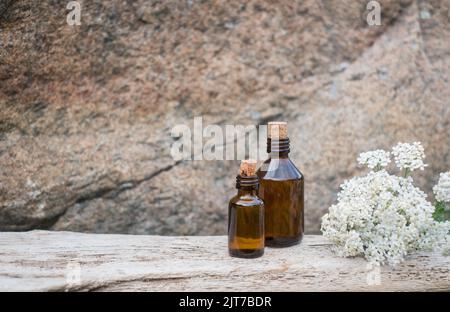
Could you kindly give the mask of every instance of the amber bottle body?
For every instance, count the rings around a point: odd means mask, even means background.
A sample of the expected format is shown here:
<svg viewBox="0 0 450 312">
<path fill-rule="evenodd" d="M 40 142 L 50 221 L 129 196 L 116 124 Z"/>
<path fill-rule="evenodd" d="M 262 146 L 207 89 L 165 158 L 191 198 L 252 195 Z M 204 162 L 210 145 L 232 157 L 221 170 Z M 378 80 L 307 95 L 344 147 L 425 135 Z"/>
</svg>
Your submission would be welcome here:
<svg viewBox="0 0 450 312">
<path fill-rule="evenodd" d="M 304 176 L 296 167 L 288 157 L 289 149 L 289 139 L 286 139 L 273 142 L 268 141 L 268 150 L 270 158 L 264 162 L 257 174 L 259 177 L 260 183 L 258 195 L 264 201 L 265 209 L 265 245 L 273 247 L 285 247 L 297 244 L 301 241 L 304 231 Z"/>
<path fill-rule="evenodd" d="M 262 256 L 264 253 L 265 240 L 264 231 L 264 206 L 263 202 L 257 195 L 258 182 L 255 176 L 252 183 L 244 183 L 244 178 L 237 177 L 237 182 L 238 194 L 230 200 L 229 205 L 228 241 L 229 253 L 231 256 L 243 258 L 254 258 Z"/>
</svg>

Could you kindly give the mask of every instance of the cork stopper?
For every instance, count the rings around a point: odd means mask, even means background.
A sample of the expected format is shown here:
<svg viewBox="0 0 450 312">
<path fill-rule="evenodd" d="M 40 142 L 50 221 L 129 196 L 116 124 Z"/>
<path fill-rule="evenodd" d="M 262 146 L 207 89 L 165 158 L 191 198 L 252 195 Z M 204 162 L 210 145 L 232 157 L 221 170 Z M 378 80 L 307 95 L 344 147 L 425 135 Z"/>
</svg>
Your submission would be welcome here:
<svg viewBox="0 0 450 312">
<path fill-rule="evenodd" d="M 268 125 L 268 138 L 273 139 L 271 138 L 278 139 L 285 139 L 288 137 L 287 132 L 287 122 L 269 122 Z"/>
<path fill-rule="evenodd" d="M 255 176 L 256 174 L 256 169 L 257 161 L 252 159 L 248 159 L 250 160 L 242 160 L 240 166 L 239 175 L 242 176 Z"/>
</svg>

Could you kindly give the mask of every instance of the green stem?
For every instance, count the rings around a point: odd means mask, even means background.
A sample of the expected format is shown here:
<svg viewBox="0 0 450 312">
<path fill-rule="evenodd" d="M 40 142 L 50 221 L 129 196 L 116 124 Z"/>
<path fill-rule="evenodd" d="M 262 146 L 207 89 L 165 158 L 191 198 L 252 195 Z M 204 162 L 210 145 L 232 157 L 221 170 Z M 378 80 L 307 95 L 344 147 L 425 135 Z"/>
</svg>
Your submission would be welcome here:
<svg viewBox="0 0 450 312">
<path fill-rule="evenodd" d="M 404 178 L 407 178 L 410 174 L 410 169 L 409 168 L 405 168 L 404 174 Z"/>
</svg>

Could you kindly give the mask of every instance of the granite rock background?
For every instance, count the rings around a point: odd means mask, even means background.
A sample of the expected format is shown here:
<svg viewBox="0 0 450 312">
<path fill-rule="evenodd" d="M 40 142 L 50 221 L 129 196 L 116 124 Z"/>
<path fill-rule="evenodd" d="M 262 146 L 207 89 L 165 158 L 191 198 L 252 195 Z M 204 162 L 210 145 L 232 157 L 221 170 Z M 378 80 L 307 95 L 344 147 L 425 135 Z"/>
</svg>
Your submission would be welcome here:
<svg viewBox="0 0 450 312">
<path fill-rule="evenodd" d="M 203 124 L 264 124 L 271 120 L 289 121 L 292 159 L 306 176 L 306 228 L 309 233 L 318 233 L 321 217 L 335 200 L 339 185 L 346 179 L 365 171 L 356 165 L 357 153 L 376 148 L 389 148 L 399 141 L 422 141 L 426 149 L 428 169 L 413 174 L 419 186 L 429 194 L 441 171 L 449 170 L 450 112 L 450 0 L 382 0 L 382 26 L 368 26 L 365 18 L 367 1 L 221 1 L 82 1 L 81 26 L 70 26 L 66 23 L 67 1 L 0 1 L 0 231 L 27 230 L 35 228 L 105 233 L 124 233 L 178 235 L 226 234 L 227 201 L 233 194 L 238 161 L 174 161 L 169 152 L 174 139 L 169 134 L 175 124 L 192 125 L 195 116 L 203 116 Z"/>
</svg>

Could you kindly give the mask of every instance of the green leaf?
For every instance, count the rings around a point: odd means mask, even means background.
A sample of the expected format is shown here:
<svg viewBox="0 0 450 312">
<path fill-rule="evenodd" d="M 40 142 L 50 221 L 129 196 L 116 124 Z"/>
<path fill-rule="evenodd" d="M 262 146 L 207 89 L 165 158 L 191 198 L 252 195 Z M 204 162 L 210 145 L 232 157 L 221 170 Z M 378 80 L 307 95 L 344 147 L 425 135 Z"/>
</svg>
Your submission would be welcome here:
<svg viewBox="0 0 450 312">
<path fill-rule="evenodd" d="M 448 219 L 446 215 L 446 206 L 444 202 L 436 202 L 435 205 L 435 212 L 433 213 L 433 217 L 436 221 L 441 222 L 445 221 Z"/>
</svg>

